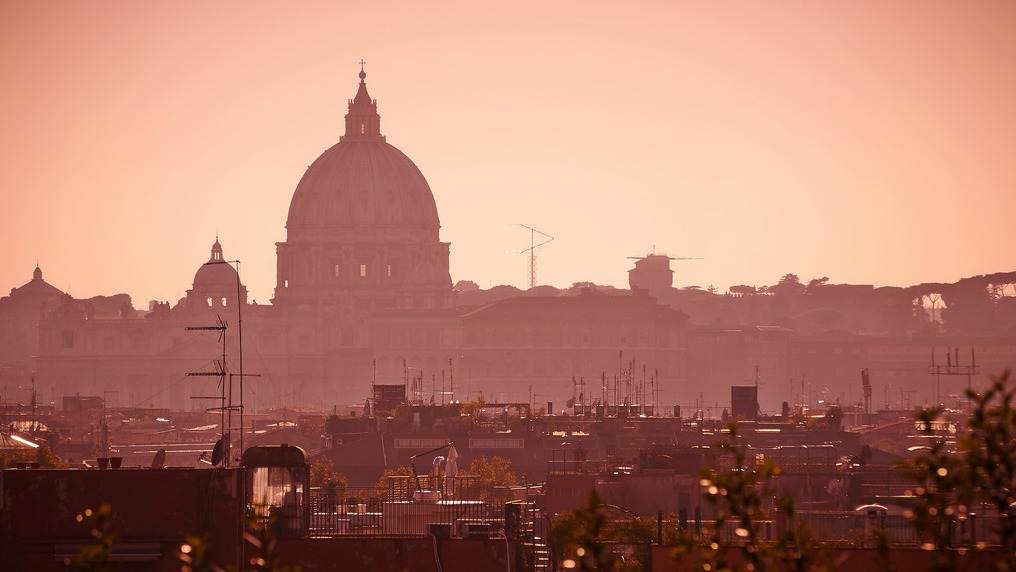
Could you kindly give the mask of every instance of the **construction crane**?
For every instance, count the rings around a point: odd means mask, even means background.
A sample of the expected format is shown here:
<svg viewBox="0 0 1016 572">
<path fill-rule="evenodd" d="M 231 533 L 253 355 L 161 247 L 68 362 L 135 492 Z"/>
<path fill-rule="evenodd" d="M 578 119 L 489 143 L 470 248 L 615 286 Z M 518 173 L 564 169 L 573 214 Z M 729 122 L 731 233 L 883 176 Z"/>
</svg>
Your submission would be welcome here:
<svg viewBox="0 0 1016 572">
<path fill-rule="evenodd" d="M 528 225 L 520 224 L 523 227 L 531 231 L 531 242 L 530 247 L 521 251 L 522 254 L 529 253 L 529 273 L 528 288 L 531 289 L 537 285 L 536 272 L 537 267 L 536 262 L 536 248 L 544 245 L 554 240 L 554 237 Z M 535 238 L 537 234 L 544 238 L 541 243 L 536 243 Z"/>
</svg>

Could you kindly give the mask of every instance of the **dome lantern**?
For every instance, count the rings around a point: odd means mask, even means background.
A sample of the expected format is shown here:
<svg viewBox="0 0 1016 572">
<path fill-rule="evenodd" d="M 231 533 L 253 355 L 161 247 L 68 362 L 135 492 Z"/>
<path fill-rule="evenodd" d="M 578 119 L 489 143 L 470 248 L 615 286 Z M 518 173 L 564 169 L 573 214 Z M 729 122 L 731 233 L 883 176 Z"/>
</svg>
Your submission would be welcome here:
<svg viewBox="0 0 1016 572">
<path fill-rule="evenodd" d="M 361 70 L 359 74 L 360 81 L 357 93 L 348 103 L 348 112 L 345 118 L 345 135 L 340 137 L 340 141 L 353 140 L 363 140 L 384 141 L 385 137 L 380 134 L 380 117 L 377 111 L 377 102 L 369 96 L 365 82 L 366 74 L 362 67 L 365 62 L 361 61 Z"/>
</svg>

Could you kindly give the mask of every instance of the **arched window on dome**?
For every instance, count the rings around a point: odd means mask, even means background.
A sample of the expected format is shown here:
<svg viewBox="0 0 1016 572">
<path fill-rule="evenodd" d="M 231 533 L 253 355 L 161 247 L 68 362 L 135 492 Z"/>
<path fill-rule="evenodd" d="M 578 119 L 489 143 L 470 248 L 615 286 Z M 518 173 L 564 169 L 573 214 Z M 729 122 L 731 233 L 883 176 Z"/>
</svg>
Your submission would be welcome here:
<svg viewBox="0 0 1016 572">
<path fill-rule="evenodd" d="M 213 300 L 211 297 L 207 297 L 206 300 L 207 306 L 209 307 L 213 307 Z"/>
<path fill-rule="evenodd" d="M 227 299 L 226 297 L 222 297 L 220 301 L 221 305 L 221 307 L 226 307 L 227 305 Z"/>
</svg>

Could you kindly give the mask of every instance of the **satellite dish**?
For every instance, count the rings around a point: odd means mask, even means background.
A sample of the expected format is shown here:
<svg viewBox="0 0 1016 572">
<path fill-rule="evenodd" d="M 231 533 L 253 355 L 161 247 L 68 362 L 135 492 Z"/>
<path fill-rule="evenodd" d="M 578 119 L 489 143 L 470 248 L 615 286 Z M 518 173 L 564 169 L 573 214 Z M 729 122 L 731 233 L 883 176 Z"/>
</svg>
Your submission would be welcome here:
<svg viewBox="0 0 1016 572">
<path fill-rule="evenodd" d="M 222 463 L 224 454 L 224 442 L 222 438 L 218 439 L 213 447 L 211 463 L 214 467 Z"/>
<path fill-rule="evenodd" d="M 164 448 L 160 448 L 155 455 L 151 467 L 153 469 L 160 469 L 164 468 L 165 464 L 166 456 L 166 451 Z"/>
</svg>

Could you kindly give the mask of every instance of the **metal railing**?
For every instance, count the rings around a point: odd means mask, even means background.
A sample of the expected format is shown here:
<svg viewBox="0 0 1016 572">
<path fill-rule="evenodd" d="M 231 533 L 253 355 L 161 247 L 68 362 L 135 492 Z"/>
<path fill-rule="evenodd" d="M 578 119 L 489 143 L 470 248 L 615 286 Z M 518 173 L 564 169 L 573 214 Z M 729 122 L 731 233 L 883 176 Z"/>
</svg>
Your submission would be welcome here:
<svg viewBox="0 0 1016 572">
<path fill-rule="evenodd" d="M 924 541 L 912 522 L 902 514 L 893 514 L 876 511 L 872 514 L 865 512 L 819 512 L 803 511 L 798 513 L 797 518 L 806 523 L 815 532 L 817 537 L 829 542 L 841 542 L 860 545 L 869 545 L 873 539 L 875 530 L 881 529 L 885 534 L 890 544 L 902 546 L 920 546 Z M 1001 522 L 997 514 L 981 514 L 973 513 L 953 520 L 949 527 L 949 541 L 954 546 L 967 546 L 983 543 L 990 546 L 998 545 Z"/>
<path fill-rule="evenodd" d="M 485 499 L 476 477 L 461 477 L 432 479 L 421 475 L 419 488 L 412 477 L 391 477 L 383 487 L 344 487 L 333 491 L 311 490 L 309 536 L 328 537 L 346 536 L 353 537 L 375 536 L 418 537 L 431 535 L 450 537 L 482 537 L 502 533 L 504 526 L 504 510 L 502 501 Z"/>
<path fill-rule="evenodd" d="M 912 522 L 902 514 L 855 512 L 833 511 L 799 511 L 791 523 L 769 520 L 756 521 L 760 540 L 764 542 L 777 541 L 781 528 L 805 523 L 820 542 L 861 547 L 874 545 L 876 531 L 883 531 L 890 545 L 904 547 L 920 546 L 924 541 Z M 999 541 L 1001 522 L 997 514 L 969 514 L 961 518 L 954 519 L 950 528 L 950 542 L 952 546 L 970 546 L 982 543 L 988 546 L 996 546 Z M 674 519 L 672 515 L 657 522 L 660 527 L 658 534 L 663 535 L 663 529 L 674 530 L 681 529 L 704 538 L 713 535 L 715 520 Z M 718 532 L 719 538 L 735 544 L 743 539 L 737 535 L 738 523 L 727 521 Z"/>
</svg>

